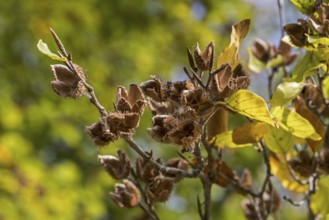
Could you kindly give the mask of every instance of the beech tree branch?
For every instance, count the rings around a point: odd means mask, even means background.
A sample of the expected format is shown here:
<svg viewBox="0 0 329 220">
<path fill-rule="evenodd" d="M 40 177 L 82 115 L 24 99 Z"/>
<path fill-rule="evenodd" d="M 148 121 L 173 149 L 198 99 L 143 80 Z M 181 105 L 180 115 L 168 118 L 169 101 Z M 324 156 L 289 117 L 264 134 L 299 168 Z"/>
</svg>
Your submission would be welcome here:
<svg viewBox="0 0 329 220">
<path fill-rule="evenodd" d="M 152 157 L 152 155 L 147 154 L 133 139 L 132 137 L 124 137 L 124 139 L 132 149 L 144 159 L 148 160 L 152 165 L 154 165 L 159 168 L 159 170 L 165 174 L 183 176 L 183 177 L 192 178 L 196 178 L 198 175 L 199 171 L 193 169 L 192 171 L 185 171 L 185 170 L 172 167 L 169 167 L 161 164 L 155 161 Z"/>
<path fill-rule="evenodd" d="M 93 87 L 87 83 L 85 79 L 81 77 L 81 76 L 76 69 L 73 62 L 72 61 L 72 56 L 66 52 L 66 50 L 63 44 L 58 36 L 55 32 L 55 31 L 50 28 L 50 30 L 57 45 L 61 53 L 58 53 L 62 56 L 66 57 L 68 61 L 65 62 L 66 66 L 75 74 L 77 75 L 79 79 L 87 90 L 89 97 L 88 97 L 90 101 L 98 110 L 101 116 L 104 117 L 108 116 L 108 114 L 106 110 L 100 103 L 97 98 Z"/>
</svg>

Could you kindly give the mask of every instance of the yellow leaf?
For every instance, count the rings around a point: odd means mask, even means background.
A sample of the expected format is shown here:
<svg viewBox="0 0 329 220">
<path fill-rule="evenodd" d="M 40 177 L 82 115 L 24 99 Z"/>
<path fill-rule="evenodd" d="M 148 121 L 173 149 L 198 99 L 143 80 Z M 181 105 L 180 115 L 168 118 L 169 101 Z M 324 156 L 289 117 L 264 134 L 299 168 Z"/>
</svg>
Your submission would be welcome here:
<svg viewBox="0 0 329 220">
<path fill-rule="evenodd" d="M 293 99 L 300 93 L 304 86 L 303 83 L 291 82 L 282 82 L 282 83 L 278 85 L 277 89 L 273 95 L 273 96 L 269 103 L 273 106 L 284 105 L 288 103 Z"/>
<path fill-rule="evenodd" d="M 320 36 L 311 36 L 307 34 L 305 34 L 307 37 L 307 41 L 312 44 L 314 44 L 315 47 L 318 47 L 320 43 L 322 45 L 327 45 L 328 47 L 329 43 L 329 38 Z"/>
<path fill-rule="evenodd" d="M 273 127 L 269 127 L 269 132 L 267 136 L 264 139 L 266 146 L 272 151 L 276 153 L 285 153 L 291 150 L 293 147 L 295 143 L 295 136 L 294 136 L 290 133 L 286 131 L 280 127 L 279 129 Z"/>
<path fill-rule="evenodd" d="M 322 139 L 326 136 L 325 135 L 326 130 L 324 125 L 320 117 L 311 110 L 305 105 L 297 106 L 296 103 L 298 102 L 295 102 L 295 108 L 297 113 L 298 113 L 310 122 L 314 128 L 316 132 L 320 135 Z M 309 145 L 314 153 L 316 151 L 320 148 L 322 141 L 322 140 L 317 141 L 310 139 L 312 138 L 307 138 L 306 141 Z"/>
<path fill-rule="evenodd" d="M 231 131 L 224 132 L 219 134 L 215 136 L 211 142 L 215 147 L 220 148 L 226 147 L 231 148 L 237 148 L 250 147 L 254 145 L 250 144 L 237 144 L 233 142 L 232 136 L 233 130 L 229 130 Z"/>
<path fill-rule="evenodd" d="M 225 48 L 223 52 L 219 55 L 217 65 L 219 67 L 223 64 L 224 64 L 228 63 L 232 68 L 233 69 L 237 66 L 239 62 L 238 59 L 238 52 L 240 45 L 241 41 L 244 39 L 248 32 L 249 31 L 250 19 L 246 19 L 232 26 L 231 38 L 231 41 L 228 47 Z"/>
<path fill-rule="evenodd" d="M 323 94 L 324 96 L 328 101 L 329 97 L 329 77 L 326 77 L 323 81 Z"/>
<path fill-rule="evenodd" d="M 269 158 L 272 174 L 276 176 L 280 181 L 282 185 L 282 186 L 291 191 L 302 193 L 309 189 L 307 185 L 302 185 L 297 182 L 293 178 L 290 174 L 289 169 L 283 155 L 276 154 L 270 154 Z"/>
<path fill-rule="evenodd" d="M 297 137 L 304 138 L 309 138 L 313 140 L 321 140 L 321 136 L 317 133 L 311 123 L 306 119 L 296 112 L 291 111 L 287 108 L 283 107 L 274 107 L 276 108 L 272 108 L 272 113 L 274 117 L 278 120 L 280 127 L 289 132 Z"/>
<path fill-rule="evenodd" d="M 225 106 L 233 111 L 246 116 L 250 118 L 265 122 L 275 127 L 275 123 L 269 111 L 266 103 L 265 100 L 256 94 L 250 91 L 246 90 L 238 90 L 230 96 L 228 100 L 225 102 Z"/>
<path fill-rule="evenodd" d="M 317 190 L 315 194 L 311 195 L 311 199 L 310 206 L 312 210 L 312 212 L 316 215 L 322 215 L 327 217 L 326 220 L 329 216 L 328 196 L 329 194 L 329 176 L 321 176 L 321 177 L 318 182 L 318 185 Z"/>
<path fill-rule="evenodd" d="M 47 44 L 45 43 L 40 39 L 38 42 L 37 47 L 39 51 L 48 56 L 54 60 L 66 62 L 67 60 L 67 58 L 58 56 L 58 55 L 50 51 Z"/>
<path fill-rule="evenodd" d="M 269 130 L 269 125 L 264 122 L 254 122 L 247 124 L 234 129 L 232 135 L 232 139 L 234 143 L 239 144 L 255 143 L 259 142 L 262 138 L 268 134 Z"/>
</svg>

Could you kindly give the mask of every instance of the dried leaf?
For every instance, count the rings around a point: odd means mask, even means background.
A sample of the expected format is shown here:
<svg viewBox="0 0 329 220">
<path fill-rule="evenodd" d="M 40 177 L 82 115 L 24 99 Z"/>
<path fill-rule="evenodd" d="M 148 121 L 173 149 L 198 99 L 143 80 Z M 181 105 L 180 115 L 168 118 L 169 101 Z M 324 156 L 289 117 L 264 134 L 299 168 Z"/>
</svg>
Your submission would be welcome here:
<svg viewBox="0 0 329 220">
<path fill-rule="evenodd" d="M 208 136 L 208 140 L 211 140 L 214 136 L 223 132 L 227 131 L 228 123 L 228 113 L 226 109 L 222 108 L 219 108 L 214 115 L 212 115 L 208 122 L 207 126 Z"/>
<path fill-rule="evenodd" d="M 246 19 L 232 26 L 231 39 L 230 45 L 224 49 L 224 50 L 219 56 L 217 62 L 217 67 L 221 66 L 223 64 L 229 63 L 233 70 L 238 64 L 238 52 L 240 45 L 241 41 L 244 39 L 248 32 L 249 31 L 250 19 Z"/>
<path fill-rule="evenodd" d="M 67 58 L 58 56 L 58 55 L 50 51 L 47 44 L 45 43 L 40 39 L 38 42 L 37 47 L 39 51 L 48 56 L 54 60 L 66 62 L 67 60 L 68 62 Z"/>
</svg>

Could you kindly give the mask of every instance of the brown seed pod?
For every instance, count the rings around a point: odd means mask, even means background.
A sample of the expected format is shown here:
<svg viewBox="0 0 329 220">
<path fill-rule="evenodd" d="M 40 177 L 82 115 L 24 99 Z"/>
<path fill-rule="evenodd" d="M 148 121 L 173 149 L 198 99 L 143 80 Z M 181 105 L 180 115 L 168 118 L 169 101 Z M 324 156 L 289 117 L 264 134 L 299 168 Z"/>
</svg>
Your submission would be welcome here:
<svg viewBox="0 0 329 220">
<path fill-rule="evenodd" d="M 110 196 L 113 201 L 120 207 L 125 207 L 130 208 L 134 207 L 138 205 L 141 198 L 140 192 L 133 182 L 124 179 L 122 184 L 115 184 L 115 190 L 114 192 L 110 192 Z"/>
</svg>

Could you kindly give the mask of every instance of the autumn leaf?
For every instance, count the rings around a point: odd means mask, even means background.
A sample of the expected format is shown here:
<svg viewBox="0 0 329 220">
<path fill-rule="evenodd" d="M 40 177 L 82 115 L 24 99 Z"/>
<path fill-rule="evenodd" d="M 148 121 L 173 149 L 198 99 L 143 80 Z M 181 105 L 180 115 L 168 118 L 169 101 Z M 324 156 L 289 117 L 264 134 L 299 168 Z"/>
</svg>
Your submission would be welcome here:
<svg viewBox="0 0 329 220">
<path fill-rule="evenodd" d="M 274 107 L 276 108 L 272 108 L 272 113 L 274 117 L 278 120 L 280 127 L 289 132 L 297 137 L 304 138 L 310 138 L 313 140 L 320 140 L 321 136 L 317 133 L 311 123 L 306 119 L 296 112 L 290 111 L 288 108 L 284 107 Z"/>
<path fill-rule="evenodd" d="M 211 140 L 214 136 L 223 132 L 227 131 L 228 123 L 228 111 L 224 108 L 219 108 L 211 117 L 208 122 L 207 126 L 208 136 L 208 140 Z"/>
<path fill-rule="evenodd" d="M 280 128 L 269 127 L 269 132 L 267 136 L 265 136 L 264 141 L 267 147 L 272 151 L 276 153 L 285 153 L 291 150 L 293 147 L 295 143 L 295 136 L 294 136 L 290 133 L 280 127 Z"/>
<path fill-rule="evenodd" d="M 269 103 L 273 106 L 275 106 L 284 105 L 288 103 L 293 99 L 300 93 L 304 86 L 304 84 L 303 83 L 291 82 L 282 82 L 282 83 L 278 85 L 277 89 L 274 93 Z"/>
<path fill-rule="evenodd" d="M 319 180 L 317 190 L 315 194 L 311 195 L 310 200 L 310 206 L 312 210 L 312 212 L 316 215 L 323 215 L 327 220 L 329 217 L 329 208 L 328 204 L 329 186 L 329 176 L 322 176 Z"/>
<path fill-rule="evenodd" d="M 295 103 L 296 112 L 298 113 L 310 122 L 314 128 L 316 132 L 320 135 L 322 139 L 325 137 L 325 129 L 324 125 L 321 120 L 320 117 L 307 107 L 303 105 L 301 106 L 296 106 L 296 104 Z M 306 141 L 308 143 L 311 148 L 313 152 L 317 151 L 321 145 L 322 141 L 323 140 L 318 140 L 318 141 L 307 138 Z"/>
<path fill-rule="evenodd" d="M 252 144 L 259 142 L 263 137 L 267 135 L 269 126 L 267 123 L 263 122 L 253 122 L 248 124 L 247 124 L 229 131 L 221 133 L 215 136 L 212 140 L 212 141 L 216 147 L 223 147 L 236 148 L 249 147 L 254 145 Z"/>
<path fill-rule="evenodd" d="M 47 44 L 45 43 L 40 39 L 38 42 L 37 47 L 40 52 L 48 56 L 52 59 L 54 60 L 66 62 L 67 60 L 67 58 L 58 56 L 58 55 L 50 51 L 50 49 L 49 49 Z"/>
<path fill-rule="evenodd" d="M 235 144 L 242 144 L 255 143 L 259 142 L 262 138 L 268 134 L 270 126 L 267 123 L 263 122 L 252 122 L 234 129 L 232 135 L 232 139 Z"/>
<path fill-rule="evenodd" d="M 328 101 L 329 97 L 329 77 L 326 77 L 323 81 L 323 94 L 324 96 Z"/>
<path fill-rule="evenodd" d="M 277 177 L 280 181 L 282 185 L 282 186 L 291 191 L 295 192 L 302 193 L 309 189 L 307 185 L 302 185 L 297 182 L 293 178 L 290 174 L 288 166 L 284 158 L 284 155 L 278 154 L 270 154 L 269 158 L 272 174 Z"/>
<path fill-rule="evenodd" d="M 232 68 L 233 69 L 237 66 L 239 62 L 238 59 L 238 52 L 240 45 L 241 41 L 244 39 L 248 32 L 249 31 L 250 19 L 246 19 L 232 26 L 231 38 L 231 41 L 228 47 L 225 48 L 223 52 L 219 55 L 217 62 L 217 67 L 219 67 L 223 64 L 224 64 L 228 63 Z"/>
<path fill-rule="evenodd" d="M 233 140 L 232 138 L 233 130 L 231 130 L 219 134 L 214 137 L 210 142 L 212 144 L 216 147 L 219 148 L 227 147 L 230 148 L 239 148 L 250 147 L 254 145 L 250 143 L 244 144 L 236 144 Z"/>
<path fill-rule="evenodd" d="M 230 96 L 228 100 L 225 102 L 225 106 L 233 111 L 246 116 L 250 118 L 265 122 L 275 127 L 275 123 L 269 111 L 266 103 L 265 100 L 256 94 L 248 90 L 238 90 Z"/>
</svg>

